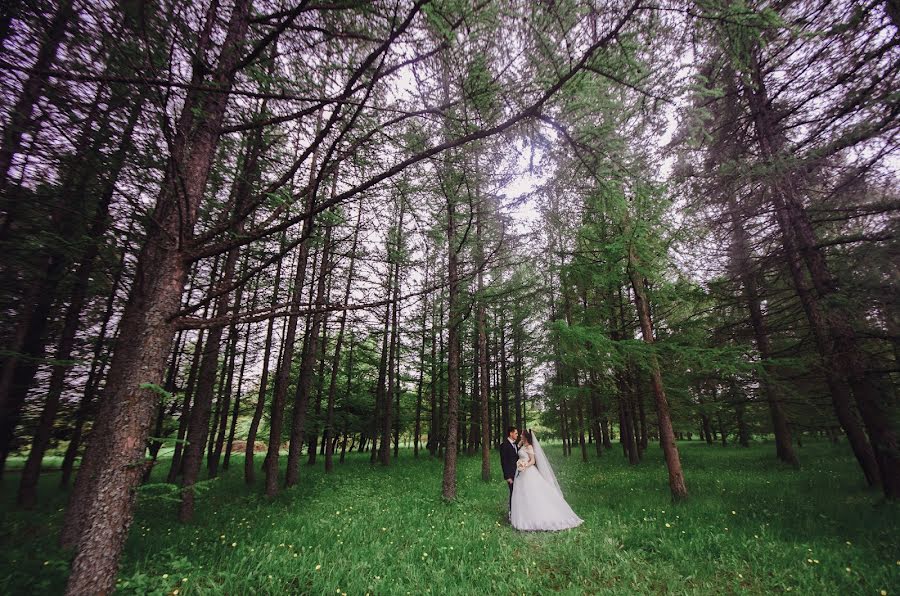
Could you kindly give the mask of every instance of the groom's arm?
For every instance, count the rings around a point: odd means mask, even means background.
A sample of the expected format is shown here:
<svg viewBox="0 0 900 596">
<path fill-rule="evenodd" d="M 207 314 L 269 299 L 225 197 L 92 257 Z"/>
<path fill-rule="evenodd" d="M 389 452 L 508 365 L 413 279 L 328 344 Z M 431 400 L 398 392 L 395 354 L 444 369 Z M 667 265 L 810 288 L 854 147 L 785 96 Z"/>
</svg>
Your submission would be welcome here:
<svg viewBox="0 0 900 596">
<path fill-rule="evenodd" d="M 501 448 L 501 465 L 504 475 L 504 480 L 510 480 L 514 478 L 516 470 L 515 462 L 510 449 L 507 449 L 505 444 Z"/>
</svg>

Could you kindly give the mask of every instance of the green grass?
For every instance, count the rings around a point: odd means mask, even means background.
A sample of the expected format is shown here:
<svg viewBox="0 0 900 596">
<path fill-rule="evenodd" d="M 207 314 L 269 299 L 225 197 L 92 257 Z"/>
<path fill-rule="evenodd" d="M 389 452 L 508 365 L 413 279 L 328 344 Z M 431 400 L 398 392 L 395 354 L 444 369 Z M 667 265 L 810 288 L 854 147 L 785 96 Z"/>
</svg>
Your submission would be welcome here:
<svg viewBox="0 0 900 596">
<path fill-rule="evenodd" d="M 199 497 L 196 522 L 181 526 L 166 492 L 148 488 L 142 495 L 120 570 L 119 593 L 128 594 L 268 594 L 531 594 L 545 592 L 608 594 L 647 593 L 702 594 L 761 594 L 789 592 L 806 594 L 896 594 L 900 586 L 900 509 L 862 486 L 861 476 L 845 444 L 812 443 L 799 450 L 804 469 L 797 473 L 774 464 L 771 444 L 756 444 L 748 449 L 680 443 L 690 501 L 677 506 L 671 505 L 661 453 L 653 446 L 640 466 L 628 467 L 617 448 L 585 464 L 575 457 L 564 460 L 558 445 L 547 448 L 569 502 L 585 520 L 584 526 L 562 533 L 517 533 L 505 522 L 507 490 L 501 481 L 481 483 L 479 459 L 463 458 L 459 470 L 459 499 L 451 505 L 440 501 L 441 463 L 426 456 L 414 461 L 408 451 L 389 469 L 369 465 L 367 456 L 355 456 L 328 478 L 319 468 L 302 468 L 301 485 L 270 502 L 243 484 L 241 459 Z M 56 490 L 57 472 L 42 477 L 41 510 L 25 513 L 14 508 L 16 474 L 7 474 L 2 486 L 4 516 L 0 526 L 0 594 L 61 593 L 68 568 L 66 556 L 54 544 L 66 496 Z M 163 461 L 154 478 L 163 477 L 168 463 Z M 491 461 L 498 479 L 499 461 Z"/>
</svg>

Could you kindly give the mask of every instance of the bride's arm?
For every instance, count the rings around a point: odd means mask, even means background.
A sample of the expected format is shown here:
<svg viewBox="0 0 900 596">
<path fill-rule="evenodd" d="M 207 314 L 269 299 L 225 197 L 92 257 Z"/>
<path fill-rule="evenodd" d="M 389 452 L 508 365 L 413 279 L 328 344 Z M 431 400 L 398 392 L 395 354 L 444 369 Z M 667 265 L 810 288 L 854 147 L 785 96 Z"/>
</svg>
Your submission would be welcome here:
<svg viewBox="0 0 900 596">
<path fill-rule="evenodd" d="M 535 458 L 534 451 L 532 447 L 529 447 L 527 451 L 529 458 L 526 467 L 535 465 Z"/>
</svg>

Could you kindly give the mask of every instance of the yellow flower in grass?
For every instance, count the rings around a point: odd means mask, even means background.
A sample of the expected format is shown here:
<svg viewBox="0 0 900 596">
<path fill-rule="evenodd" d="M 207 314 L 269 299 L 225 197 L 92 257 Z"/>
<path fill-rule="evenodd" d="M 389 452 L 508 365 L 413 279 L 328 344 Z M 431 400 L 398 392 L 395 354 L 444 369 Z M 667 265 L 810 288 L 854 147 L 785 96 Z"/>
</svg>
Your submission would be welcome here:
<svg viewBox="0 0 900 596">
<path fill-rule="evenodd" d="M 321 564 L 317 564 L 315 568 L 316 572 L 317 571 L 321 569 Z"/>
</svg>

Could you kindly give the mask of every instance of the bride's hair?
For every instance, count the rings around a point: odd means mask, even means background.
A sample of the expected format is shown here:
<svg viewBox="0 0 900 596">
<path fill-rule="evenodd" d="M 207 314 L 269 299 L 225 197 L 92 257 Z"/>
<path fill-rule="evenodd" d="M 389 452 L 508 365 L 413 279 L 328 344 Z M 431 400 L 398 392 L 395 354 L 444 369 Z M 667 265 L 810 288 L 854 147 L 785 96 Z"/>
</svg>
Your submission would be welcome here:
<svg viewBox="0 0 900 596">
<path fill-rule="evenodd" d="M 532 445 L 533 443 L 532 433 L 530 429 L 523 431 L 522 435 L 526 440 L 529 445 Z"/>
</svg>

